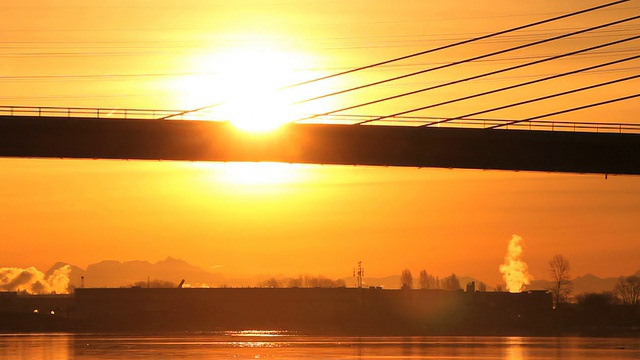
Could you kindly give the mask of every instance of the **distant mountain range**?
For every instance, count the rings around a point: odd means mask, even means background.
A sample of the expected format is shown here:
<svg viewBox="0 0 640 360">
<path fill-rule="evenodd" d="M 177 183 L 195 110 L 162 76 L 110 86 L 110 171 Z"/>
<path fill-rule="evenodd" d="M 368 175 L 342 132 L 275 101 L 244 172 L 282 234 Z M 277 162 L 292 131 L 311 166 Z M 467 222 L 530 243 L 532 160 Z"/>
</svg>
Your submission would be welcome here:
<svg viewBox="0 0 640 360">
<path fill-rule="evenodd" d="M 116 287 L 129 286 L 137 282 L 151 280 L 165 280 L 177 284 L 183 279 L 192 286 L 219 286 L 222 276 L 204 270 L 185 261 L 169 257 L 153 264 L 146 261 L 129 261 L 123 262 L 108 260 L 89 265 L 85 271 L 76 266 L 60 262 L 51 267 L 44 275 L 49 276 L 56 269 L 65 265 L 71 265 L 70 280 L 70 285 L 80 288 L 84 276 L 84 287 Z"/>
<path fill-rule="evenodd" d="M 572 294 L 577 295 L 584 293 L 591 293 L 596 292 L 596 293 L 613 290 L 619 278 L 617 277 L 600 278 L 592 274 L 588 274 L 583 276 L 577 277 L 572 279 Z M 531 284 L 527 286 L 527 290 L 542 290 L 551 288 L 553 285 L 553 281 L 543 280 L 534 280 Z M 640 276 L 640 271 L 639 271 L 631 275 Z"/>
<path fill-rule="evenodd" d="M 195 287 L 207 286 L 211 287 L 230 286 L 234 287 L 245 286 L 254 286 L 270 277 L 265 275 L 241 279 L 224 278 L 221 274 L 212 273 L 182 260 L 169 257 L 155 263 L 144 261 L 128 261 L 124 262 L 109 260 L 89 265 L 86 270 L 70 264 L 59 262 L 54 265 L 44 274 L 49 277 L 56 269 L 66 265 L 70 265 L 70 285 L 80 288 L 84 276 L 84 287 L 117 287 L 130 286 L 137 282 L 145 282 L 149 280 L 161 280 L 173 282 L 177 285 L 182 279 L 186 279 L 186 284 Z M 573 278 L 573 294 L 580 294 L 586 292 L 593 292 L 612 291 L 618 279 L 617 277 L 601 278 L 591 274 Z M 364 286 L 379 286 L 389 289 L 400 288 L 400 275 L 393 275 L 379 278 L 364 277 Z M 531 290 L 543 290 L 551 287 L 552 282 L 544 280 L 534 280 L 526 289 Z M 469 276 L 459 276 L 460 283 L 463 289 L 468 282 L 475 281 L 477 290 L 480 281 Z M 351 277 L 342 278 L 349 288 L 355 286 L 355 279 Z M 640 270 L 633 275 L 640 276 Z M 488 286 L 488 290 L 494 289 Z"/>
</svg>

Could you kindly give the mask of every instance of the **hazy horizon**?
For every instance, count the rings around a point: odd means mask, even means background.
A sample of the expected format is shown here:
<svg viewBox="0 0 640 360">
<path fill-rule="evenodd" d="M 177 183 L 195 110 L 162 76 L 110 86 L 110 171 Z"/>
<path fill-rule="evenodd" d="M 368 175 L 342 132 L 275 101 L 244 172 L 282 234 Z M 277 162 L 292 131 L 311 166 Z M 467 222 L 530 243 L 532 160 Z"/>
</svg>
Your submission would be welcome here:
<svg viewBox="0 0 640 360">
<path fill-rule="evenodd" d="M 313 274 L 302 271 L 297 274 L 270 273 L 266 274 L 248 274 L 244 276 L 236 276 L 197 267 L 182 259 L 169 257 L 155 262 L 140 260 L 119 261 L 106 259 L 83 268 L 61 261 L 57 262 L 47 269 L 0 268 L 0 291 L 28 291 L 65 293 L 76 287 L 125 287 L 138 285 L 146 287 L 150 281 L 153 287 L 175 287 L 182 279 L 185 287 L 273 287 L 277 281 L 277 287 L 338 287 L 342 286 L 357 287 L 355 276 L 346 276 L 330 277 L 323 274 Z M 548 289 L 553 280 L 549 278 L 541 279 L 533 279 L 527 274 L 511 275 L 511 281 L 514 276 L 522 279 L 512 284 L 505 278 L 501 283 L 491 284 L 472 274 L 462 274 L 453 272 L 448 274 L 427 273 L 436 279 L 436 283 L 429 284 L 429 288 L 439 288 L 444 285 L 438 282 L 455 274 L 463 290 L 469 281 L 475 281 L 476 290 L 486 286 L 488 291 L 495 291 L 498 287 L 506 291 L 517 292 L 529 290 Z M 573 296 L 588 292 L 612 291 L 614 285 L 620 277 L 639 276 L 640 270 L 632 274 L 622 274 L 612 277 L 602 277 L 592 273 L 570 277 L 573 283 Z M 381 276 L 363 276 L 363 287 L 378 286 L 387 289 L 399 289 L 401 285 L 401 274 L 400 272 Z M 413 271 L 413 288 L 420 289 L 419 271 Z"/>
</svg>

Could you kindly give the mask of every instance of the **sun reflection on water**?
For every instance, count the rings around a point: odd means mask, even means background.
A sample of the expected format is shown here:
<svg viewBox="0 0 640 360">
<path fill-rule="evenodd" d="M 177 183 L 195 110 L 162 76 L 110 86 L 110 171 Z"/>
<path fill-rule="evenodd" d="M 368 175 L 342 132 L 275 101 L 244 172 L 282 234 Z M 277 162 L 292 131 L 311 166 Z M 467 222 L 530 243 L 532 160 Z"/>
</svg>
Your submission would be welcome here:
<svg viewBox="0 0 640 360">
<path fill-rule="evenodd" d="M 223 333 L 227 336 L 243 338 L 247 338 L 248 341 L 232 341 L 227 344 L 230 346 L 236 348 L 279 348 L 284 347 L 287 343 L 280 341 L 257 341 L 256 339 L 272 338 L 274 339 L 289 335 L 291 334 L 285 331 L 271 330 L 243 330 L 241 331 L 227 331 Z"/>
<path fill-rule="evenodd" d="M 520 360 L 524 359 L 523 350 L 522 346 L 523 346 L 523 337 L 507 337 L 506 340 L 506 354 L 505 360 Z"/>
<path fill-rule="evenodd" d="M 274 330 L 244 330 L 240 331 L 231 331 L 225 332 L 226 335 L 233 336 L 240 336 L 247 337 L 245 336 L 256 337 L 274 337 L 291 335 L 291 333 L 286 331 Z"/>
</svg>

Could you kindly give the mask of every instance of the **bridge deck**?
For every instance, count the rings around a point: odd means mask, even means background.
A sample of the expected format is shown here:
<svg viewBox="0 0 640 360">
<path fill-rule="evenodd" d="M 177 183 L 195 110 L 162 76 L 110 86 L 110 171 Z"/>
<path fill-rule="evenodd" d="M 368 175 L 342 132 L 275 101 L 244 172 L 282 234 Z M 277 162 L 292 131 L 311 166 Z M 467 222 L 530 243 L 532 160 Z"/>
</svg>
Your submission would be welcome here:
<svg viewBox="0 0 640 360">
<path fill-rule="evenodd" d="M 275 162 L 357 165 L 521 170 L 553 172 L 620 174 L 640 174 L 640 134 L 551 131 L 490 130 L 473 128 L 451 128 L 396 126 L 350 126 L 330 124 L 290 124 L 271 134 L 252 135 L 239 131 L 228 123 L 207 121 L 162 121 L 151 119 L 111 119 L 80 117 L 0 116 L 0 157 L 36 157 L 114 159 L 130 159 Z"/>
</svg>

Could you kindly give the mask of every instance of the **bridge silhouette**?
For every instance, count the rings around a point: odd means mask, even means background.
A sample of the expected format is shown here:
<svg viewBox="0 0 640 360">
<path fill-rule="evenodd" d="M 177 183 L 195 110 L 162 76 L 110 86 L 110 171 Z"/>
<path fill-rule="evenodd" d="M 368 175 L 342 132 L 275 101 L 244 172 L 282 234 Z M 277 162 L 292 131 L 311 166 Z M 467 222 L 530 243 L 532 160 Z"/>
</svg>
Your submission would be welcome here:
<svg viewBox="0 0 640 360">
<path fill-rule="evenodd" d="M 362 122 L 371 117 L 332 117 L 315 119 L 320 123 L 296 123 L 285 125 L 273 133 L 251 134 L 237 129 L 228 122 L 193 120 L 157 120 L 177 111 L 119 109 L 0 107 L 0 157 L 169 160 L 239 162 L 274 162 L 320 164 L 457 168 L 612 174 L 640 174 L 640 124 L 533 121 L 515 123 L 505 120 L 477 119 L 461 119 L 439 124 L 437 119 L 415 117 L 387 120 L 381 125 Z"/>
<path fill-rule="evenodd" d="M 510 108 L 546 101 L 638 79 L 640 75 L 636 72 L 628 76 L 471 112 L 457 116 L 442 118 L 409 115 L 418 112 L 473 99 L 506 92 L 587 72 L 606 71 L 608 67 L 640 59 L 636 51 L 630 56 L 451 99 L 398 110 L 386 115 L 353 115 L 345 112 L 413 95 L 470 82 L 491 76 L 638 40 L 640 36 L 632 27 L 631 36 L 544 57 L 527 62 L 375 99 L 369 99 L 320 114 L 310 114 L 271 133 L 256 135 L 240 131 L 228 123 L 207 117 L 207 110 L 220 104 L 209 105 L 189 110 L 165 110 L 0 106 L 0 156 L 13 157 L 217 161 L 279 162 L 352 165 L 430 167 L 614 174 L 640 174 L 640 124 L 616 123 L 572 122 L 546 120 L 554 116 L 640 97 L 636 87 L 630 86 L 636 93 L 562 109 L 555 112 L 515 119 L 481 118 L 477 116 Z M 292 102 L 292 106 L 345 94 L 403 79 L 613 27 L 640 19 L 640 14 L 416 71 Z M 624 3 L 629 0 L 617 1 L 496 32 L 287 86 L 279 90 L 285 90 L 451 48 L 461 46 Z"/>
</svg>

